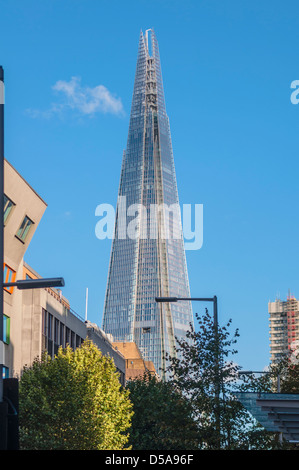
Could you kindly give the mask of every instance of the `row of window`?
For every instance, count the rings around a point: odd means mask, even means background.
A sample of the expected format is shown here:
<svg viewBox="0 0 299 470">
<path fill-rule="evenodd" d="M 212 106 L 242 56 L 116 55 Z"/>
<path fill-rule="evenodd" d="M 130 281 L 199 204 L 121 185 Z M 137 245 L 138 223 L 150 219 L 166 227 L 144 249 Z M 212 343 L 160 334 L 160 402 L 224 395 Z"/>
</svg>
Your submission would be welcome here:
<svg viewBox="0 0 299 470">
<path fill-rule="evenodd" d="M 74 349 L 82 344 L 83 338 L 74 333 L 71 329 L 67 327 L 51 314 L 44 309 L 42 309 L 42 322 L 43 350 L 47 350 L 48 354 L 53 358 L 55 354 L 57 354 L 59 346 L 65 347 L 68 344 Z M 3 342 L 8 345 L 10 342 L 10 317 L 4 314 L 3 317 Z M 2 375 L 4 379 L 9 377 L 9 369 L 3 366 L 3 371 Z"/>
<path fill-rule="evenodd" d="M 30 229 L 34 223 L 26 214 L 16 234 L 16 237 L 20 239 L 22 242 L 26 242 L 25 241 Z M 4 224 L 12 211 L 15 206 L 15 203 L 4 194 Z"/>
<path fill-rule="evenodd" d="M 65 326 L 62 322 L 46 310 L 42 308 L 42 325 L 43 345 L 43 349 L 46 350 L 51 357 L 53 357 L 57 354 L 59 346 L 65 347 L 68 345 L 74 349 L 80 346 L 84 340 L 78 335 L 69 328 Z"/>
</svg>

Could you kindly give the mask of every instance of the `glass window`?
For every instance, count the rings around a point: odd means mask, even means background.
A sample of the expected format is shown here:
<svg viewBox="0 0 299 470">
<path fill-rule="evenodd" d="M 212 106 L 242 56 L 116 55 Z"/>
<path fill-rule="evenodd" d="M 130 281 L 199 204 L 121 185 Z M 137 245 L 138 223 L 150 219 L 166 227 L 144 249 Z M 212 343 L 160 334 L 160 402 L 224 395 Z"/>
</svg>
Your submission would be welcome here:
<svg viewBox="0 0 299 470">
<path fill-rule="evenodd" d="M 43 307 L 42 309 L 42 331 L 44 336 L 47 336 L 47 312 Z"/>
<path fill-rule="evenodd" d="M 4 194 L 4 224 L 7 219 L 12 209 L 15 204 Z"/>
<path fill-rule="evenodd" d="M 5 366 L 2 366 L 2 378 L 4 379 L 9 378 L 9 368 Z"/>
<path fill-rule="evenodd" d="M 81 339 L 80 336 L 76 335 L 76 348 L 78 348 L 79 347 L 81 343 Z"/>
<path fill-rule="evenodd" d="M 3 268 L 3 282 L 6 283 L 15 282 L 16 275 L 16 271 L 15 271 L 9 267 L 9 266 L 4 263 Z M 5 290 L 11 294 L 13 291 L 14 287 L 12 286 L 10 287 L 4 287 Z"/>
<path fill-rule="evenodd" d="M 66 328 L 65 335 L 66 333 L 65 340 L 65 344 L 68 345 L 66 344 L 70 345 L 70 330 L 67 326 Z"/>
<path fill-rule="evenodd" d="M 53 355 L 53 341 L 49 339 L 48 340 L 48 348 L 47 348 L 49 356 L 52 357 Z"/>
<path fill-rule="evenodd" d="M 53 321 L 53 317 L 49 312 L 48 315 L 48 338 L 52 340 L 52 329 Z"/>
<path fill-rule="evenodd" d="M 27 216 L 25 216 L 23 221 L 16 235 L 17 235 L 18 238 L 24 242 L 27 236 L 30 229 L 34 222 Z"/>
<path fill-rule="evenodd" d="M 59 332 L 59 320 L 55 318 L 54 323 L 54 341 L 57 345 L 58 344 Z"/>
<path fill-rule="evenodd" d="M 65 346 L 64 337 L 64 325 L 62 324 L 60 324 L 60 344 L 63 348 Z"/>
<path fill-rule="evenodd" d="M 71 345 L 70 343 L 71 348 L 73 348 L 74 350 L 75 346 L 75 334 L 72 330 L 71 333 Z"/>
<path fill-rule="evenodd" d="M 3 342 L 7 344 L 11 343 L 10 342 L 10 317 L 3 315 Z"/>
</svg>

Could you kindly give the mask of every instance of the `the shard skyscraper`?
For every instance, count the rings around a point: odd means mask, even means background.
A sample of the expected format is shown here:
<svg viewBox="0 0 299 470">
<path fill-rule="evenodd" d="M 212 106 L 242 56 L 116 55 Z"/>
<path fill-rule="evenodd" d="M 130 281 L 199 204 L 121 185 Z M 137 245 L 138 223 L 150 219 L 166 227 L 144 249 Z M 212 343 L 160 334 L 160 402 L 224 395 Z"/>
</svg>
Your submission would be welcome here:
<svg viewBox="0 0 299 470">
<path fill-rule="evenodd" d="M 163 359 L 166 351 L 174 356 L 175 337 L 184 338 L 193 320 L 191 305 L 186 301 L 171 303 L 157 303 L 154 297 L 190 297 L 181 220 L 173 209 L 179 207 L 177 187 L 173 156 L 169 122 L 166 112 L 158 45 L 154 31 L 148 29 L 140 38 L 127 144 L 123 157 L 116 214 L 115 231 L 112 246 L 103 318 L 103 330 L 113 335 L 114 341 L 132 341 L 136 342 L 145 360 L 153 361 L 157 372 L 165 366 Z"/>
</svg>

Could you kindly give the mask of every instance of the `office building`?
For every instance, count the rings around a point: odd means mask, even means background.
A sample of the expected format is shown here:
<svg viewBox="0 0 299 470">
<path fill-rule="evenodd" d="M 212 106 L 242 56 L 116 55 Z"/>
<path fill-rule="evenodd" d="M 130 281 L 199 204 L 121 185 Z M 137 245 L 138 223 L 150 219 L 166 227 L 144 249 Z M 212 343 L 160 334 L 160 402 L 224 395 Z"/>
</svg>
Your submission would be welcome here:
<svg viewBox="0 0 299 470">
<path fill-rule="evenodd" d="M 158 374 L 165 368 L 164 356 L 166 352 L 175 357 L 175 337 L 186 338 L 186 332 L 194 322 L 190 303 L 186 301 L 174 303 L 155 303 L 155 297 L 163 296 L 190 297 L 182 228 L 179 211 L 179 202 L 169 122 L 166 111 L 158 44 L 153 30 L 148 30 L 140 34 L 136 72 L 130 118 L 127 145 L 123 155 L 116 215 L 115 230 L 112 246 L 103 316 L 103 330 L 112 335 L 115 341 L 136 343 L 145 361 L 152 361 Z"/>
<path fill-rule="evenodd" d="M 104 355 L 109 355 L 113 360 L 119 375 L 121 384 L 125 385 L 125 359 L 122 355 L 113 345 L 112 340 L 101 329 L 82 318 L 71 307 L 69 302 L 62 294 L 61 290 L 53 288 L 39 288 L 24 290 L 19 290 L 15 287 L 5 287 L 4 292 L 4 315 L 3 332 L 4 353 L 3 378 L 10 378 L 20 377 L 24 366 L 28 366 L 45 351 L 53 358 L 57 353 L 60 346 L 65 347 L 69 345 L 74 349 L 80 346 L 86 337 L 90 338 Z M 13 282 L 17 280 L 36 279 L 42 278 L 35 270 L 24 261 L 24 256 L 47 206 L 45 202 L 9 162 L 5 160 L 4 167 L 4 283 Z"/>
<path fill-rule="evenodd" d="M 45 202 L 6 159 L 4 162 L 4 283 L 24 279 L 23 262 L 23 258 L 47 206 Z M 34 335 L 28 334 L 27 326 L 23 320 L 23 291 L 19 290 L 15 287 L 4 288 L 4 326 L 3 330 L 4 336 L 3 340 L 4 344 L 4 365 L 3 372 L 5 377 L 12 377 L 16 374 L 19 374 L 22 367 L 27 362 L 28 352 L 31 348 L 28 342 L 35 341 Z"/>
</svg>

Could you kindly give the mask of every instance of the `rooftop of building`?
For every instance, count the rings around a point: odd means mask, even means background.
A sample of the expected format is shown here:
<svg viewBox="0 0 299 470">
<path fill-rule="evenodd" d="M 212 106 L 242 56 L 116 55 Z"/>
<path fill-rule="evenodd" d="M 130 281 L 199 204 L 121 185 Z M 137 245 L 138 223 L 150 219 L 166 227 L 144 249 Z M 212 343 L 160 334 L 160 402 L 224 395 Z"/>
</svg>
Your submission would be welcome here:
<svg viewBox="0 0 299 470">
<path fill-rule="evenodd" d="M 23 181 L 30 189 L 30 190 L 34 192 L 39 199 L 46 205 L 44 206 L 48 206 L 48 205 L 44 200 L 36 191 L 16 169 L 7 159 L 4 159 L 5 163 L 10 166 L 13 170 Z"/>
<path fill-rule="evenodd" d="M 117 342 L 113 342 L 114 347 L 125 357 L 126 361 L 126 379 L 131 380 L 138 377 L 142 377 L 146 372 L 148 372 L 153 375 L 157 375 L 153 362 L 144 360 L 140 351 L 136 343 L 134 342 L 119 342 L 115 341 Z"/>
</svg>

